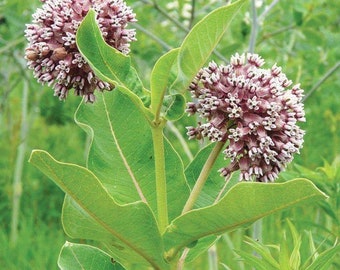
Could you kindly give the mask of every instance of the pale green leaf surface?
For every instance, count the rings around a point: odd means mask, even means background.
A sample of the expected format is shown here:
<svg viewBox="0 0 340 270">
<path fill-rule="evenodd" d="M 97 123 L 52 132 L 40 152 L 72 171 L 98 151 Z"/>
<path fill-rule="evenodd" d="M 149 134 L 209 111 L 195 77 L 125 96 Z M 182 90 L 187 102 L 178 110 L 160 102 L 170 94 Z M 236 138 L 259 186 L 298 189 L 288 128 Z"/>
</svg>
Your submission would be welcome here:
<svg viewBox="0 0 340 270">
<path fill-rule="evenodd" d="M 88 245 L 69 243 L 71 242 L 66 242 L 62 248 L 61 252 L 58 259 L 58 267 L 62 270 L 121 270 L 125 270 L 119 264 L 111 262 L 111 257 L 99 249 Z"/>
<path fill-rule="evenodd" d="M 119 91 L 101 93 L 97 95 L 97 100 L 95 104 L 81 104 L 75 116 L 77 123 L 91 136 L 92 140 L 88 157 L 87 166 L 90 170 L 94 172 L 117 202 L 122 204 L 129 203 L 141 200 L 139 193 L 143 195 L 156 216 L 157 211 L 155 185 L 156 187 L 152 135 L 149 123 L 136 105 L 131 101 L 127 95 Z M 189 193 L 184 174 L 183 165 L 178 155 L 167 140 L 165 140 L 165 148 L 166 176 L 168 180 L 167 193 L 168 191 L 169 219 L 171 220 L 179 215 Z"/>
<path fill-rule="evenodd" d="M 186 100 L 184 96 L 180 94 L 177 94 L 169 96 L 168 104 L 165 104 L 166 109 L 165 110 L 164 114 L 164 118 L 171 121 L 175 121 L 179 119 L 183 116 L 186 106 Z"/>
<path fill-rule="evenodd" d="M 182 248 L 200 238 L 214 234 L 218 235 L 232 230 L 253 222 L 258 219 L 265 216 L 292 206 L 303 203 L 312 202 L 325 198 L 325 195 L 314 186 L 310 181 L 303 179 L 296 179 L 285 183 L 267 184 L 269 183 L 240 183 L 231 188 L 227 193 L 217 204 L 205 208 L 192 210 L 174 220 L 169 226 L 164 235 L 165 246 L 169 257 L 173 256 Z"/>
<path fill-rule="evenodd" d="M 30 162 L 34 165 L 50 178 L 67 194 L 93 219 L 102 227 L 102 231 L 106 231 L 112 236 L 104 241 L 122 248 L 128 248 L 140 256 L 140 263 L 145 265 L 147 263 L 157 269 L 166 269 L 162 254 L 163 246 L 155 219 L 150 209 L 146 204 L 139 202 L 124 206 L 118 205 L 100 181 L 92 172 L 85 168 L 77 165 L 59 162 L 46 152 L 40 150 L 36 150 L 31 153 Z M 134 226 L 142 222 L 144 226 Z M 105 234 L 103 232 L 99 237 Z M 104 239 L 95 239 L 99 241 Z"/>
<path fill-rule="evenodd" d="M 246 0 L 240 0 L 234 3 L 217 9 L 210 13 L 194 26 L 192 30 L 188 34 L 181 46 L 178 58 L 178 76 L 172 88 L 182 92 L 187 88 L 194 77 L 202 66 L 203 66 L 222 37 L 232 20 Z"/>
<path fill-rule="evenodd" d="M 163 101 L 169 82 L 171 72 L 171 68 L 178 56 L 179 48 L 171 50 L 158 59 L 151 73 L 150 83 L 151 93 L 151 109 L 155 115 L 160 109 L 163 103 Z"/>
<path fill-rule="evenodd" d="M 126 91 L 138 104 L 143 98 L 146 103 L 147 95 L 148 95 L 141 82 L 135 69 L 131 65 L 131 60 L 129 56 L 123 54 L 116 49 L 107 44 L 103 38 L 95 19 L 96 14 L 94 10 L 90 10 L 82 22 L 77 31 L 76 40 L 78 48 L 97 76 L 106 81 L 116 86 L 118 85 L 123 86 L 119 90 Z"/>
<path fill-rule="evenodd" d="M 145 263 L 144 258 L 130 248 L 124 243 L 113 238 L 109 231 L 103 230 L 102 226 L 85 211 L 68 195 L 66 195 L 64 201 L 62 215 L 62 220 L 64 231 L 73 238 L 82 239 L 89 239 L 98 241 L 98 247 L 102 247 L 105 246 L 108 253 L 123 265 L 127 269 L 133 269 L 137 267 L 142 268 Z M 96 245 L 97 241 L 92 244 Z"/>
</svg>

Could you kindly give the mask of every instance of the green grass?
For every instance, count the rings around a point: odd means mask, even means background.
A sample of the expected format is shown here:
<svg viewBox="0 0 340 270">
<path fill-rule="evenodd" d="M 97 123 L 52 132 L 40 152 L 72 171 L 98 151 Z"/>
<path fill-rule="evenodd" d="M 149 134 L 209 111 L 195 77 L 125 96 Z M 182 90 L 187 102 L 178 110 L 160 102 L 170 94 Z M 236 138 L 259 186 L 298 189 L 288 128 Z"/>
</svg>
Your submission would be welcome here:
<svg viewBox="0 0 340 270">
<path fill-rule="evenodd" d="M 40 221 L 35 223 L 29 218 L 21 217 L 20 221 L 20 225 L 17 243 L 14 246 L 10 244 L 9 235 L 4 231 L 0 231 L 0 261 L 1 269 L 12 270 L 16 270 L 20 269 L 25 270 L 42 270 L 47 269 L 51 270 L 58 269 L 57 262 L 58 255 L 61 247 L 65 242 L 65 236 L 63 232 L 55 226 L 48 226 Z"/>
</svg>

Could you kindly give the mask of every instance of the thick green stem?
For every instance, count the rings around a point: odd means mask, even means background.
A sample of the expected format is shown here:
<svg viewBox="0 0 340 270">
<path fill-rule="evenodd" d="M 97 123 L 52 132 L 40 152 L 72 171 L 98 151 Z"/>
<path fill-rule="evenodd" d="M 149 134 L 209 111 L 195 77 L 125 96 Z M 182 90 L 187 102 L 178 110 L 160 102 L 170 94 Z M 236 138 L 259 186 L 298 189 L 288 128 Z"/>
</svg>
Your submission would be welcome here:
<svg viewBox="0 0 340 270">
<path fill-rule="evenodd" d="M 182 214 L 192 209 L 204 185 L 217 158 L 223 147 L 225 143 L 226 142 L 217 142 L 214 148 L 210 154 L 206 162 L 203 167 L 199 176 L 192 191 L 191 192 L 189 197 L 183 209 Z"/>
<path fill-rule="evenodd" d="M 157 203 L 158 221 L 160 232 L 163 233 L 168 225 L 168 220 L 167 197 L 167 188 L 166 184 L 165 163 L 164 144 L 163 133 L 164 123 L 155 123 L 152 129 L 154 151 L 155 167 L 156 185 Z"/>
</svg>

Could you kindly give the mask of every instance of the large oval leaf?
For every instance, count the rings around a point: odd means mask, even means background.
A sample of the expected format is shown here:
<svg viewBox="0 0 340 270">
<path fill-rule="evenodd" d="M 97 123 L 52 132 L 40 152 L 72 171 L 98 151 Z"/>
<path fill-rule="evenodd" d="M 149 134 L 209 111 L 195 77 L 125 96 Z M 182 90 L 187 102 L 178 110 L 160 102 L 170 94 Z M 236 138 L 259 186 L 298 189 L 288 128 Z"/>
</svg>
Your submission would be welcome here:
<svg viewBox="0 0 340 270">
<path fill-rule="evenodd" d="M 131 249 L 125 244 L 123 242 L 112 239 L 112 236 L 109 231 L 103 229 L 101 224 L 99 223 L 68 195 L 66 195 L 64 201 L 62 215 L 62 221 L 64 230 L 66 234 L 75 239 L 85 239 L 96 240 L 93 244 L 101 248 L 105 247 L 107 252 L 117 261 L 127 269 L 134 269 L 137 267 L 141 270 L 148 267 L 148 265 L 144 258 L 140 256 L 140 254 Z M 141 222 L 142 226 L 146 223 Z"/>
<path fill-rule="evenodd" d="M 100 231 L 104 231 L 99 235 L 104 235 L 105 230 L 110 237 L 104 241 L 114 246 L 118 250 L 119 248 L 130 250 L 135 254 L 139 255 L 137 263 L 143 265 L 147 264 L 157 269 L 168 269 L 163 258 L 163 245 L 154 216 L 150 209 L 145 203 L 139 202 L 123 206 L 116 203 L 116 202 L 99 180 L 92 172 L 85 168 L 77 165 L 59 162 L 46 152 L 40 150 L 36 150 L 31 153 L 30 162 L 34 165 L 50 178 L 67 194 L 79 205 L 81 211 L 86 212 L 94 221 L 100 225 Z M 136 226 L 136 224 L 148 224 L 144 226 Z M 136 259 L 135 255 L 132 259 Z M 129 258 L 124 259 L 129 260 Z"/>
<path fill-rule="evenodd" d="M 303 179 L 297 179 L 284 183 L 277 183 L 273 184 L 263 183 L 240 183 L 231 188 L 227 193 L 217 204 L 204 208 L 192 210 L 174 220 L 169 226 L 164 235 L 165 246 L 168 251 L 168 257 L 172 258 L 180 249 L 201 238 L 210 235 L 217 235 L 237 228 L 243 225 L 251 223 L 260 218 L 286 208 L 303 203 L 312 202 L 326 197 L 324 194 L 316 188 L 314 184 L 307 180 Z"/>
<path fill-rule="evenodd" d="M 155 174 L 153 146 L 151 129 L 148 121 L 144 116 L 136 105 L 131 101 L 127 95 L 119 91 L 107 92 L 98 94 L 96 104 L 81 104 L 75 116 L 77 123 L 91 136 L 92 140 L 88 157 L 87 167 L 96 174 L 106 188 L 118 202 L 122 204 L 134 202 L 140 200 L 146 200 L 157 217 L 157 195 L 155 191 Z M 169 219 L 171 220 L 180 215 L 183 206 L 188 196 L 189 192 L 184 173 L 183 165 L 178 155 L 166 139 L 164 143 L 165 151 L 166 178 L 168 179 L 167 188 Z"/>
<path fill-rule="evenodd" d="M 174 84 L 171 88 L 181 92 L 186 90 L 192 80 L 202 66 L 203 66 L 222 37 L 227 28 L 239 10 L 246 1 L 247 0 L 240 0 L 232 4 L 216 9 L 205 17 L 198 23 L 193 28 L 187 35 L 180 48 L 178 59 L 178 76 Z"/>
<path fill-rule="evenodd" d="M 58 265 L 61 270 L 99 270 L 124 270 L 124 268 L 117 263 L 114 262 L 109 255 L 97 248 L 88 245 L 69 243 L 71 242 L 66 242 L 62 248 L 58 261 Z"/>
</svg>

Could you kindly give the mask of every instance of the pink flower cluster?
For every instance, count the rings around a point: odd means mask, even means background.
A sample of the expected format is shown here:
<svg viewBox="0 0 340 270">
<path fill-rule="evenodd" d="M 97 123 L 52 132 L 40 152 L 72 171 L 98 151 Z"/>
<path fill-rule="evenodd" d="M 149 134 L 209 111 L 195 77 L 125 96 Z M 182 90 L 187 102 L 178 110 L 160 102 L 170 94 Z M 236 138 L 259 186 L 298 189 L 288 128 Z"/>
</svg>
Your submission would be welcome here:
<svg viewBox="0 0 340 270">
<path fill-rule="evenodd" d="M 91 7 L 97 12 L 97 21 L 106 42 L 120 51 L 125 54 L 129 53 L 129 43 L 135 40 L 135 29 L 126 29 L 127 23 L 136 21 L 135 15 L 130 8 L 126 6 L 125 2 L 121 0 L 42 0 L 43 6 L 36 11 L 33 15 L 33 24 L 28 24 L 25 31 L 25 35 L 29 43 L 25 53 L 25 57 L 28 61 L 28 67 L 33 70 L 35 76 L 40 83 L 53 87 L 55 96 L 62 100 L 66 98 L 69 90 L 73 88 L 76 95 L 84 96 L 85 101 L 91 102 L 95 101 L 94 91 L 97 89 L 101 90 L 111 90 L 112 86 L 96 77 L 94 73 L 79 52 L 76 43 L 76 32 L 81 22 Z"/>
<path fill-rule="evenodd" d="M 222 65 L 218 66 L 215 62 L 211 62 L 208 67 L 201 69 L 189 87 L 195 102 L 188 102 L 187 113 L 192 114 L 198 114 L 199 118 L 206 119 L 205 123 L 199 123 L 197 127 L 187 127 L 189 139 L 206 137 L 212 141 L 230 142 L 223 152 L 226 158 L 231 160 L 230 164 L 220 170 L 222 176 L 228 179 L 233 171 L 240 170 L 240 180 L 266 182 L 275 180 L 279 174 L 293 158 L 293 153 L 298 153 L 303 144 L 304 131 L 298 127 L 296 123 L 305 121 L 304 110 L 302 102 L 303 92 L 299 84 L 287 89 L 292 83 L 276 64 L 270 69 L 263 69 L 264 60 L 256 54 L 237 54 L 231 57 L 230 64 L 226 66 Z"/>
</svg>

